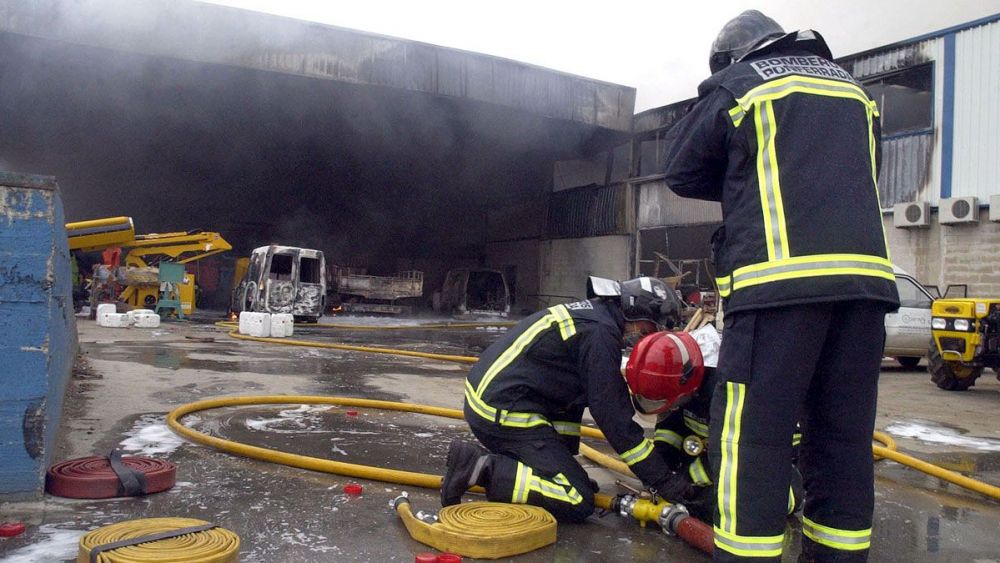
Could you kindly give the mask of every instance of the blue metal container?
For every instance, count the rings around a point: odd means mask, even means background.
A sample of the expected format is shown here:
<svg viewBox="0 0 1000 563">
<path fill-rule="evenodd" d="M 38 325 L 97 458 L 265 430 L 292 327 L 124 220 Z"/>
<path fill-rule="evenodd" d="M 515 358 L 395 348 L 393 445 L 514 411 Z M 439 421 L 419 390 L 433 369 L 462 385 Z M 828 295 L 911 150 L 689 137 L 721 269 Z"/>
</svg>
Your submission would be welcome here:
<svg viewBox="0 0 1000 563">
<path fill-rule="evenodd" d="M 16 500 L 40 497 L 43 491 L 45 471 L 50 462 L 60 418 L 65 388 L 77 350 L 76 328 L 71 293 L 71 271 L 63 208 L 55 178 L 0 172 L 0 500 Z"/>
</svg>

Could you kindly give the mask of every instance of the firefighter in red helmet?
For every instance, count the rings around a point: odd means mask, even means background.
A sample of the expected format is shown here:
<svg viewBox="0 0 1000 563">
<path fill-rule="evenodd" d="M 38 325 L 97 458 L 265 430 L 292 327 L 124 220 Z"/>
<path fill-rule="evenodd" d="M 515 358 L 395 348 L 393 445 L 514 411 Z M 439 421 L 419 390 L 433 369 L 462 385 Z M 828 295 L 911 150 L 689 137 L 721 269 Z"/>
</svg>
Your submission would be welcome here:
<svg viewBox="0 0 1000 563">
<path fill-rule="evenodd" d="M 666 499 L 684 505 L 694 517 L 707 521 L 711 519 L 715 496 L 715 489 L 710 476 L 708 454 L 709 448 L 708 435 L 710 406 L 716 379 L 715 366 L 706 366 L 701 346 L 691 334 L 684 332 L 657 332 L 641 339 L 630 354 L 625 370 L 634 405 L 639 412 L 658 415 L 654 436 L 658 452 L 671 470 L 682 474 L 686 480 L 686 487 L 675 487 L 675 496 Z M 788 513 L 792 513 L 800 507 L 803 498 L 801 477 L 795 468 L 789 492 Z M 793 446 L 796 450 L 801 436 L 797 431 L 793 437 Z M 708 334 L 716 329 L 707 327 L 701 330 Z"/>
</svg>

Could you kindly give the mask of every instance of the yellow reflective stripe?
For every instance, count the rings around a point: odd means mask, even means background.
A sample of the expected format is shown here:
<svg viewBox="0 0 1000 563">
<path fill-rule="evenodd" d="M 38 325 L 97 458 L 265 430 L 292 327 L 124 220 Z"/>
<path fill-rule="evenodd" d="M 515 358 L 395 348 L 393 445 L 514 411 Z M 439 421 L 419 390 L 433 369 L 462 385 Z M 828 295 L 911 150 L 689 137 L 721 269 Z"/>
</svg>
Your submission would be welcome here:
<svg viewBox="0 0 1000 563">
<path fill-rule="evenodd" d="M 549 309 L 552 314 L 558 319 L 560 332 L 563 340 L 567 340 L 571 337 L 576 334 L 575 324 L 567 308 L 563 305 L 557 305 Z"/>
<path fill-rule="evenodd" d="M 466 379 L 466 384 L 465 397 L 472 410 L 483 418 L 495 422 L 496 416 L 496 410 L 485 403 L 477 396 L 471 386 L 470 382 Z"/>
<path fill-rule="evenodd" d="M 767 160 L 770 166 L 770 183 L 771 199 L 775 209 L 774 213 L 776 217 L 778 234 L 775 240 L 776 257 L 780 259 L 790 256 L 791 252 L 788 247 L 789 241 L 788 237 L 780 183 L 780 175 L 776 147 L 776 139 L 778 128 L 773 109 L 773 102 L 768 101 L 764 105 L 769 125 L 770 138 L 767 149 L 768 151 Z"/>
<path fill-rule="evenodd" d="M 876 277 L 895 281 L 891 263 L 883 257 L 849 254 L 829 254 L 821 255 L 803 256 L 745 266 L 737 269 L 732 274 L 734 290 L 774 281 L 834 275 L 854 275 Z"/>
<path fill-rule="evenodd" d="M 758 105 L 755 122 L 755 127 L 757 146 L 757 155 L 756 159 L 758 188 L 763 217 L 768 260 L 772 261 L 776 259 L 776 253 L 774 235 L 774 230 L 778 224 L 773 214 L 775 209 L 772 203 L 769 188 L 769 177 L 770 165 L 767 161 L 767 147 L 770 132 L 767 127 L 766 114 L 761 106 Z"/>
<path fill-rule="evenodd" d="M 715 278 L 715 282 L 721 294 L 722 292 L 728 293 L 731 288 L 731 279 L 728 275 L 724 277 Z"/>
<path fill-rule="evenodd" d="M 733 382 L 726 382 L 726 390 L 727 394 L 721 441 L 721 451 L 720 482 L 717 488 L 717 500 L 720 517 L 719 525 L 725 531 L 735 535 L 736 527 L 736 509 L 739 445 L 740 427 L 745 394 L 745 385 Z"/>
<path fill-rule="evenodd" d="M 739 127 L 745 115 L 743 108 L 739 104 L 727 112 L 732 120 L 735 127 Z"/>
<path fill-rule="evenodd" d="M 554 477 L 554 482 L 529 473 L 530 476 L 529 480 L 528 489 L 536 491 L 546 497 L 573 505 L 579 504 L 584 501 L 582 496 L 569 482 L 562 473 L 558 474 Z"/>
<path fill-rule="evenodd" d="M 870 548 L 871 528 L 863 530 L 843 530 L 821 525 L 803 516 L 802 530 L 805 535 L 817 543 L 836 549 L 850 551 L 864 550 Z"/>
<path fill-rule="evenodd" d="M 476 388 L 476 395 L 480 397 L 494 377 L 522 353 L 526 347 L 530 344 L 553 323 L 559 322 L 550 309 L 548 314 L 543 316 L 525 330 L 498 358 L 489 368 Z"/>
<path fill-rule="evenodd" d="M 621 454 L 620 457 L 627 465 L 631 466 L 646 459 L 654 449 L 654 443 L 648 439 L 644 438 L 638 445 Z"/>
<path fill-rule="evenodd" d="M 663 442 L 677 449 L 682 449 L 683 445 L 683 437 L 673 431 L 664 429 L 657 429 L 654 433 L 654 442 Z"/>
<path fill-rule="evenodd" d="M 535 413 L 515 412 L 502 409 L 499 410 L 489 405 L 477 396 L 467 379 L 465 395 L 467 401 L 474 412 L 483 418 L 491 422 L 496 422 L 504 426 L 520 428 L 528 428 L 543 425 L 551 425 L 545 416 Z"/>
<path fill-rule="evenodd" d="M 689 465 L 689 475 L 694 483 L 701 486 L 706 486 L 711 484 L 712 482 L 703 464 L 701 456 Z"/>
<path fill-rule="evenodd" d="M 715 278 L 715 280 L 719 293 L 721 297 L 728 297 L 731 292 L 731 285 L 732 281 L 730 276 L 719 278 Z"/>
<path fill-rule="evenodd" d="M 876 102 L 872 101 L 869 105 L 867 114 L 870 158 L 873 184 L 875 191 L 877 211 L 885 245 L 886 258 L 891 260 L 890 249 L 887 234 L 884 223 L 881 219 L 881 204 L 880 195 L 878 189 L 878 172 L 876 164 L 876 141 L 874 135 L 874 118 L 878 115 Z"/>
<path fill-rule="evenodd" d="M 557 421 L 553 421 L 552 424 L 557 432 L 562 435 L 577 436 L 581 436 L 581 424 L 577 422 Z"/>
<path fill-rule="evenodd" d="M 531 468 L 518 461 L 515 476 L 515 481 L 512 496 L 512 503 L 519 504 L 526 503 L 528 494 L 527 485 L 531 477 Z"/>
<path fill-rule="evenodd" d="M 798 432 L 794 432 L 796 433 L 793 433 L 792 441 L 792 445 L 795 446 L 799 445 L 801 442 L 802 434 Z"/>
<path fill-rule="evenodd" d="M 757 147 L 757 163 L 758 185 L 764 222 L 765 236 L 769 261 L 778 260 L 788 257 L 787 240 L 787 233 L 784 227 L 783 206 L 781 200 L 780 187 L 775 142 L 777 127 L 775 121 L 772 101 L 757 105 L 756 123 Z"/>
<path fill-rule="evenodd" d="M 770 536 L 741 536 L 724 530 L 719 527 L 714 527 L 714 542 L 717 547 L 735 555 L 747 557 L 773 557 L 781 555 L 783 545 L 784 535 Z"/>
<path fill-rule="evenodd" d="M 870 107 L 871 101 L 860 86 L 847 82 L 794 75 L 764 83 L 750 90 L 742 97 L 736 100 L 739 105 L 744 111 L 748 111 L 753 105 L 782 98 L 794 93 L 801 93 L 841 98 L 854 99 Z"/>
<path fill-rule="evenodd" d="M 794 490 L 791 486 L 789 490 L 787 513 L 792 514 L 794 510 L 795 502 L 795 497 Z"/>
<path fill-rule="evenodd" d="M 708 437 L 709 433 L 709 428 L 707 425 L 700 422 L 690 417 L 685 415 L 684 418 L 684 422 L 686 426 L 698 435 L 703 438 Z"/>
</svg>

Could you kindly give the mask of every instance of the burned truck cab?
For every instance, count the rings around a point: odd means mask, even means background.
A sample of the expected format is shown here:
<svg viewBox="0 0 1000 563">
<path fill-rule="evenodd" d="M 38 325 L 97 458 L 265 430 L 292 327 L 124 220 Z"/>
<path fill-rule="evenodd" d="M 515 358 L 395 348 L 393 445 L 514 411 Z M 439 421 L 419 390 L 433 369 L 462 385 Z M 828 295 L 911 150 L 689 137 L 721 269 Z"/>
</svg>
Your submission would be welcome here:
<svg viewBox="0 0 1000 563">
<path fill-rule="evenodd" d="M 297 322 L 316 322 L 323 314 L 326 293 L 325 260 L 322 251 L 296 247 L 272 245 L 253 249 L 246 272 L 233 290 L 231 309 L 237 313 L 244 311 L 293 314 Z"/>
</svg>

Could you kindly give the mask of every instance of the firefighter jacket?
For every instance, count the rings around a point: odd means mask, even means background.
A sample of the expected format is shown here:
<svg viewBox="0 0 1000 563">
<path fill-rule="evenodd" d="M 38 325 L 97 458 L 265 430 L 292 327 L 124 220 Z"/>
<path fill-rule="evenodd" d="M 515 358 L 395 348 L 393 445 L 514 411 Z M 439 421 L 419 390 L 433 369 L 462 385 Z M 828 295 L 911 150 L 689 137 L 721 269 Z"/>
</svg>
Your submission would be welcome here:
<svg viewBox="0 0 1000 563">
<path fill-rule="evenodd" d="M 833 61 L 823 39 L 813 31 L 795 32 L 710 77 L 699 86 L 699 97 L 687 114 L 670 129 L 666 157 L 666 184 L 680 196 L 721 202 L 724 227 L 715 249 L 717 281 L 727 312 L 785 305 L 859 299 L 882 301 L 894 308 L 899 304 L 882 220 L 877 184 L 880 154 L 880 121 L 877 106 L 863 87 Z"/>
<path fill-rule="evenodd" d="M 643 430 L 633 419 L 634 412 L 627 385 L 620 371 L 623 342 L 624 318 L 618 303 L 598 299 L 550 307 L 524 319 L 506 335 L 486 349 L 467 377 L 465 393 L 467 418 L 470 424 L 498 425 L 507 431 L 517 431 L 525 437 L 550 433 L 552 427 L 563 437 L 570 437 L 571 451 L 576 454 L 584 409 L 589 407 L 591 414 L 618 455 L 647 486 L 654 486 L 668 475 L 668 469 L 653 441 L 645 437 Z"/>
</svg>

